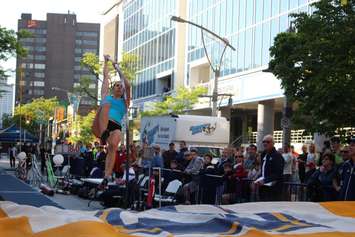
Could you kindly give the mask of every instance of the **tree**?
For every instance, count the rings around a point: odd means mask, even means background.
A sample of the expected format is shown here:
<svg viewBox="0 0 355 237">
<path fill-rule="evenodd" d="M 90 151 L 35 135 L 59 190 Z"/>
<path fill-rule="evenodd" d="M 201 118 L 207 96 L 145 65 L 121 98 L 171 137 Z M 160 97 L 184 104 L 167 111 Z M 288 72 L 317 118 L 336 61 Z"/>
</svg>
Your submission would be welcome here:
<svg viewBox="0 0 355 237">
<path fill-rule="evenodd" d="M 81 66 L 87 68 L 95 77 L 97 81 L 101 81 L 101 77 L 103 68 L 103 62 L 100 62 L 99 58 L 96 54 L 92 53 L 85 53 L 81 61 Z M 138 69 L 138 60 L 139 62 L 138 56 L 128 53 L 124 53 L 121 62 L 118 63 L 123 73 L 127 78 L 128 80 L 133 81 L 136 73 Z M 74 92 L 87 96 L 98 102 L 98 92 L 96 88 L 90 88 L 90 84 L 92 84 L 92 78 L 85 76 L 80 78 L 80 85 L 74 88 Z M 109 68 L 111 76 L 115 76 L 115 71 L 112 65 L 109 62 Z"/>
<path fill-rule="evenodd" d="M 0 26 L 0 61 L 7 61 L 9 58 L 17 55 L 21 57 L 25 57 L 27 55 L 27 51 L 26 49 L 22 47 L 21 42 L 20 44 L 19 39 L 26 38 L 31 36 L 31 33 L 27 31 L 23 30 L 20 31 L 16 33 L 15 31 L 6 29 L 6 28 Z M 6 72 L 6 70 L 0 66 L 0 78 L 5 78 L 7 77 Z"/>
<path fill-rule="evenodd" d="M 354 42 L 355 36 L 355 0 L 349 0 L 347 5 L 341 5 L 340 1 L 322 0 L 311 5 L 316 9 L 311 16 L 304 13 L 292 14 L 294 27 L 289 32 L 281 33 L 276 36 L 274 44 L 270 49 L 271 60 L 269 64 L 270 71 L 276 75 L 285 91 L 286 96 L 298 106 L 297 111 L 293 114 L 293 119 L 296 125 L 301 126 L 312 132 L 318 132 L 322 134 L 331 135 L 337 132 L 343 134 L 341 128 L 355 125 L 355 107 L 353 103 L 355 99 L 355 46 Z"/>
<path fill-rule="evenodd" d="M 57 98 L 43 99 L 45 98 L 38 98 L 29 103 L 25 104 L 16 106 L 15 109 L 14 116 L 5 115 L 3 118 L 4 127 L 7 127 L 13 124 L 19 126 L 21 120 L 21 126 L 31 132 L 36 133 L 39 131 L 39 124 L 49 120 L 49 118 L 54 116 L 55 109 L 59 104 Z"/>
<path fill-rule="evenodd" d="M 76 133 L 72 133 L 68 139 L 70 142 L 75 143 L 81 141 L 85 144 L 91 143 L 91 142 L 95 141 L 95 136 L 93 135 L 91 127 L 96 113 L 92 110 L 88 115 L 83 117 L 79 116 L 78 117 L 76 122 L 75 123 L 74 128 L 77 132 Z"/>
<path fill-rule="evenodd" d="M 148 116 L 165 115 L 170 113 L 179 114 L 183 114 L 186 110 L 190 110 L 194 107 L 192 106 L 197 103 L 200 95 L 207 93 L 207 88 L 201 87 L 197 87 L 190 90 L 184 87 L 180 87 L 174 96 L 170 95 L 165 97 L 165 100 L 160 102 L 156 102 L 152 104 L 152 110 L 142 112 L 140 116 Z"/>
</svg>

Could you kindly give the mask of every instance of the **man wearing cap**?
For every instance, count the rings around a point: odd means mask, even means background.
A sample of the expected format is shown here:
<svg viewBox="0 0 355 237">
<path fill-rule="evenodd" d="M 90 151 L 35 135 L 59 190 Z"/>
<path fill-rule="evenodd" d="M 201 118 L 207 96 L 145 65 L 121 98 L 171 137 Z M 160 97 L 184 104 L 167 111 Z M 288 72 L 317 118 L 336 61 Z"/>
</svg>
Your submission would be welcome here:
<svg viewBox="0 0 355 237">
<path fill-rule="evenodd" d="M 185 152 L 185 159 L 190 161 L 184 172 L 187 174 L 192 176 L 192 181 L 188 183 L 183 186 L 183 191 L 185 198 L 185 204 L 191 204 L 191 194 L 197 191 L 198 185 L 198 175 L 201 169 L 203 168 L 204 162 L 203 158 L 198 156 L 198 154 L 197 150 L 193 148 L 190 152 Z"/>
<path fill-rule="evenodd" d="M 349 160 L 345 162 L 342 168 L 341 178 L 340 199 L 340 200 L 351 201 L 355 201 L 355 170 L 354 172 L 355 166 L 355 137 L 353 137 L 349 139 Z"/>
<path fill-rule="evenodd" d="M 169 150 L 165 151 L 162 156 L 163 156 L 164 166 L 164 168 L 169 169 L 170 167 L 170 163 L 172 160 L 176 160 L 177 158 L 178 153 L 177 153 L 175 149 L 175 145 L 174 143 L 170 143 L 169 146 Z"/>
</svg>

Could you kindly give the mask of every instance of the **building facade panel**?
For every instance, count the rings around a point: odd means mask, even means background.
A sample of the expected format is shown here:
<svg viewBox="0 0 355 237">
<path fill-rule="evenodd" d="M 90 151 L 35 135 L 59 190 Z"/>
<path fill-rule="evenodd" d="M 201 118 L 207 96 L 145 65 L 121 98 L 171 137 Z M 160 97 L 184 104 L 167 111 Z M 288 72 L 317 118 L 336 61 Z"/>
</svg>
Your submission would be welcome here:
<svg viewBox="0 0 355 237">
<path fill-rule="evenodd" d="M 43 97 L 48 98 L 56 96 L 63 101 L 67 101 L 67 91 L 72 90 L 74 86 L 79 84 L 80 77 L 84 76 L 88 76 L 93 79 L 93 83 L 97 88 L 97 79 L 85 68 L 81 67 L 80 62 L 83 55 L 88 51 L 99 55 L 100 35 L 100 25 L 92 23 L 78 23 L 76 19 L 76 15 L 70 13 L 66 14 L 58 14 L 48 13 L 46 21 L 34 20 L 31 14 L 22 14 L 21 19 L 18 20 L 18 30 L 24 29 L 32 33 L 31 38 L 22 39 L 21 42 L 28 51 L 27 58 L 17 58 L 16 91 L 16 101 L 20 101 L 24 103 L 30 102 L 33 98 Z M 82 107 L 91 107 L 97 102 L 88 98 L 82 98 Z M 54 86 L 61 90 L 53 90 Z"/>
</svg>

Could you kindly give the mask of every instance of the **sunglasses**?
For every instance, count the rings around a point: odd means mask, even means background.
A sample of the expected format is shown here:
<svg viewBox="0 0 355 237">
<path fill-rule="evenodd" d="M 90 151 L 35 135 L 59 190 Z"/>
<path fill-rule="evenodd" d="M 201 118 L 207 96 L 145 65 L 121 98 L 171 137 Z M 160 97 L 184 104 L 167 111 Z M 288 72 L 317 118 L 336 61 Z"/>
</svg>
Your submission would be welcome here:
<svg viewBox="0 0 355 237">
<path fill-rule="evenodd" d="M 262 143 L 267 143 L 267 144 L 272 142 L 270 141 L 264 140 L 266 141 L 262 141 Z"/>
<path fill-rule="evenodd" d="M 341 151 L 341 153 L 349 153 L 349 151 Z"/>
</svg>

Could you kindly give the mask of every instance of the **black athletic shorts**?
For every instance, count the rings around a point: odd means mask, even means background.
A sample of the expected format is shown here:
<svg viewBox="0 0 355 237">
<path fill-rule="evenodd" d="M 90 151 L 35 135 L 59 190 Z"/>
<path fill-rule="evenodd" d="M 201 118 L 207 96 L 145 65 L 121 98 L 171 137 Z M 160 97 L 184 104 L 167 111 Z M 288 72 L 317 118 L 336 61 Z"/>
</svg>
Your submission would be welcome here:
<svg viewBox="0 0 355 237">
<path fill-rule="evenodd" d="M 122 126 L 118 123 L 115 122 L 111 120 L 109 120 L 107 128 L 107 130 L 111 132 L 118 129 L 118 130 L 122 131 Z"/>
</svg>

